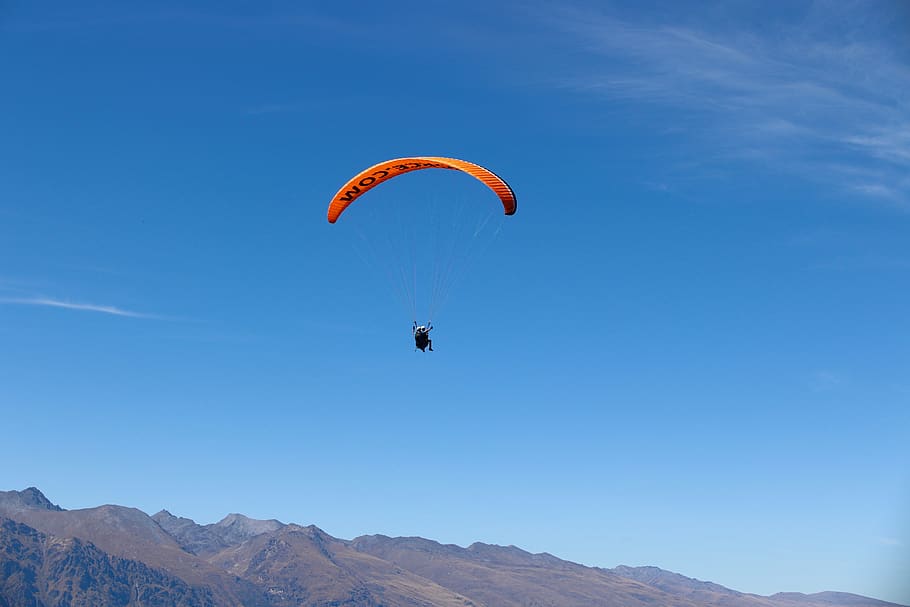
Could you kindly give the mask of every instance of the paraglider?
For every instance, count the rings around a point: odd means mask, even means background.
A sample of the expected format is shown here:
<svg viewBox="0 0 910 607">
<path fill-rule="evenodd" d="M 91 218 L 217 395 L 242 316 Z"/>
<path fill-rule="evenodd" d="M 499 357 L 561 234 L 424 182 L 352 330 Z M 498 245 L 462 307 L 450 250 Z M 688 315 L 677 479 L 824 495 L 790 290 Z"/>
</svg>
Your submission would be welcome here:
<svg viewBox="0 0 910 607">
<path fill-rule="evenodd" d="M 489 187 L 501 200 L 506 215 L 513 215 L 517 209 L 517 199 L 510 186 L 498 176 L 482 166 L 458 159 L 439 157 L 412 157 L 394 159 L 369 167 L 352 178 L 336 193 L 329 207 L 327 216 L 330 223 L 335 223 L 341 214 L 358 198 L 374 187 L 392 178 L 412 171 L 433 168 L 449 169 L 462 171 L 476 178 Z"/>
<path fill-rule="evenodd" d="M 327 213 L 328 222 L 334 224 L 351 205 L 369 191 L 382 183 L 409 172 L 433 168 L 459 171 L 470 175 L 485 185 L 499 198 L 505 216 L 516 214 L 517 199 L 510 185 L 493 172 L 479 165 L 466 161 L 447 157 L 421 156 L 392 159 L 372 166 L 353 176 L 339 189 L 330 202 Z M 432 267 L 434 274 L 426 282 L 432 285 L 429 314 L 430 318 L 450 285 L 460 273 L 453 268 L 455 255 L 449 247 L 435 247 L 438 255 L 440 251 L 449 255 L 448 259 L 434 259 L 432 263 L 424 264 Z M 416 295 L 418 271 L 416 265 L 410 273 L 402 267 L 395 267 L 388 271 L 393 286 L 407 292 L 412 314 L 417 317 Z M 414 320 L 412 330 L 416 348 L 424 352 L 433 349 L 429 333 L 432 329 L 432 323 L 428 321 L 426 325 L 420 325 Z M 468 252 L 472 250 L 478 235 L 488 222 L 484 221 L 478 226 L 470 227 L 465 238 Z M 413 245 L 413 239 L 401 239 L 401 246 Z M 401 260 L 408 255 L 395 255 Z M 497 228 L 492 234 L 493 239 L 498 232 Z M 385 241 L 394 240 L 387 237 Z"/>
<path fill-rule="evenodd" d="M 418 326 L 416 321 L 414 321 L 414 325 L 412 330 L 415 340 L 415 348 L 419 349 L 424 353 L 429 346 L 429 351 L 433 352 L 432 341 L 429 337 L 429 331 L 433 328 L 431 322 L 426 326 L 422 325 Z"/>
</svg>

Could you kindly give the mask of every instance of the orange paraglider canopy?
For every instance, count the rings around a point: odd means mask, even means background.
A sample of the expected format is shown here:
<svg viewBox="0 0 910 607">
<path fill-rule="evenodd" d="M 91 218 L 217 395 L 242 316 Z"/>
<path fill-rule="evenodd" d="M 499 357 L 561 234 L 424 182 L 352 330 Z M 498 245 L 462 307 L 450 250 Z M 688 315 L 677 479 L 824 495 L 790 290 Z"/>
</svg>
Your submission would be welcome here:
<svg viewBox="0 0 910 607">
<path fill-rule="evenodd" d="M 350 204 L 372 188 L 399 175 L 413 171 L 431 168 L 437 168 L 459 170 L 473 176 L 494 191 L 501 201 L 506 215 L 513 215 L 517 209 L 516 197 L 510 186 L 502 179 L 484 167 L 466 161 L 443 157 L 410 157 L 394 159 L 369 167 L 352 178 L 336 193 L 329 206 L 327 216 L 329 223 L 334 223 Z"/>
</svg>

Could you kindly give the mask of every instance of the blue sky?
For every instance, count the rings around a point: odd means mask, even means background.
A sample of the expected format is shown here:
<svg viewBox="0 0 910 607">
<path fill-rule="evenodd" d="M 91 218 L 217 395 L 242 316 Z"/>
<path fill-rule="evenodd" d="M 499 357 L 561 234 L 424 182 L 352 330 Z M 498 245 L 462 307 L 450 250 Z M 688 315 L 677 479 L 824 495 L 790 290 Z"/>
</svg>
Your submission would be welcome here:
<svg viewBox="0 0 910 607">
<path fill-rule="evenodd" d="M 591 565 L 654 565 L 750 592 L 842 590 L 910 603 L 910 477 L 907 446 L 910 442 L 910 251 L 906 234 L 910 221 L 910 8 L 885 2 L 424 3 L 418 11 L 407 5 L 248 3 L 5 2 L 0 5 L 0 382 L 2 490 L 36 485 L 67 509 L 115 503 L 212 522 L 231 512 L 320 526 L 333 535 L 420 535 L 444 542 L 513 544 Z M 347 177 L 372 163 L 409 154 L 461 157 L 488 166 L 508 180 L 519 196 L 519 210 L 456 289 L 437 320 L 433 355 L 412 352 L 408 316 L 351 244 L 352 230 L 325 222 L 327 202 Z M 428 170 L 375 189 L 375 201 L 420 203 L 419 188 L 434 188 L 434 200 L 490 200 L 469 177 Z"/>
</svg>

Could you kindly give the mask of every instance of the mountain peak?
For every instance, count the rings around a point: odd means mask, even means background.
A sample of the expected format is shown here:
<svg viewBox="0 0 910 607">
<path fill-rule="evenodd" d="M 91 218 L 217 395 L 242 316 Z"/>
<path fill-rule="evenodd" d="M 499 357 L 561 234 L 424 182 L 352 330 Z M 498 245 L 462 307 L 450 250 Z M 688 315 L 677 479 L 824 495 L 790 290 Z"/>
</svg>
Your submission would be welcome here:
<svg viewBox="0 0 910 607">
<path fill-rule="evenodd" d="M 40 490 L 35 487 L 29 487 L 21 491 L 0 491 L 0 510 L 5 510 L 13 512 L 19 512 L 27 510 L 40 510 L 63 511 L 61 507 L 52 503 Z"/>
<path fill-rule="evenodd" d="M 151 518 L 168 531 L 170 528 L 188 525 L 195 525 L 195 521 L 184 517 L 179 517 L 173 514 L 166 509 L 163 509 L 151 516 Z"/>
<path fill-rule="evenodd" d="M 25 502 L 38 508 L 57 511 L 62 511 L 63 509 L 59 506 L 52 503 L 37 487 L 31 486 L 20 492 Z"/>
<path fill-rule="evenodd" d="M 229 513 L 219 521 L 214 524 L 221 526 L 225 526 L 235 524 L 241 524 L 246 521 L 253 520 L 246 516 L 242 514 L 238 513 Z"/>
<path fill-rule="evenodd" d="M 253 537 L 266 533 L 273 532 L 286 526 L 276 519 L 263 520 L 253 519 L 239 513 L 231 513 L 215 524 L 207 525 L 205 527 L 220 537 L 229 545 L 237 545 Z"/>
</svg>

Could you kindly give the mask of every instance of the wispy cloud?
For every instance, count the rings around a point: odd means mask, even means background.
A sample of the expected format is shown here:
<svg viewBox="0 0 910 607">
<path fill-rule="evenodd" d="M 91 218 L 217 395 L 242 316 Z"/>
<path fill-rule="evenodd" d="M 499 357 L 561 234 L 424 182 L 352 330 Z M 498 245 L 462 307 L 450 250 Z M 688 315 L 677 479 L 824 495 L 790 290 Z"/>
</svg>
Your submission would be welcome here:
<svg viewBox="0 0 910 607">
<path fill-rule="evenodd" d="M 259 115 L 279 113 L 304 111 L 305 107 L 303 104 L 289 104 L 272 103 L 268 104 L 264 104 L 250 108 L 245 112 L 249 115 Z"/>
<path fill-rule="evenodd" d="M 711 144 L 713 162 L 719 158 L 758 160 L 840 186 L 841 192 L 910 208 L 910 96 L 910 66 L 900 52 L 910 53 L 902 36 L 889 31 L 888 17 L 875 2 L 836 3 L 816 2 L 800 17 L 778 22 L 775 27 L 758 28 L 756 19 L 742 18 L 710 23 L 691 19 L 660 22 L 647 19 L 631 20 L 601 12 L 561 8 L 546 17 L 584 53 L 571 72 L 554 79 L 555 85 L 581 93 L 601 95 L 616 102 L 650 103 L 672 111 L 667 121 Z"/>
<path fill-rule="evenodd" d="M 842 375 L 829 370 L 821 370 L 814 373 L 810 379 L 810 388 L 815 392 L 824 392 L 834 390 L 843 385 L 845 380 Z"/>
<path fill-rule="evenodd" d="M 24 297 L 22 298 L 0 298 L 0 304 L 36 306 L 50 307 L 93 312 L 125 317 L 153 319 L 161 319 L 162 317 L 155 315 L 126 310 L 113 306 L 100 305 L 88 303 L 78 303 L 40 297 Z"/>
<path fill-rule="evenodd" d="M 92 14 L 81 7 L 75 8 L 65 4 L 55 7 L 43 7 L 32 15 L 13 14 L 4 19 L 2 13 L 4 3 L 0 2 L 0 33 L 52 35 L 62 31 L 96 31 L 159 28 L 166 34 L 174 27 L 185 26 L 213 31 L 271 32 L 277 34 L 298 32 L 311 38 L 356 40 L 361 43 L 365 41 L 386 41 L 384 28 L 377 28 L 370 22 L 356 22 L 349 19 L 327 16 L 324 11 L 300 9 L 292 7 L 290 11 L 272 10 L 267 7 L 260 10 L 232 10 L 224 8 L 213 11 L 203 11 L 186 8 L 173 8 L 150 5 L 139 10 L 114 3 L 102 14 Z M 406 25 L 401 25 L 403 35 L 408 31 Z M 401 45 L 407 43 L 401 35 Z"/>
<path fill-rule="evenodd" d="M 910 269 L 910 258 L 878 255 L 847 255 L 833 258 L 820 262 L 812 263 L 808 267 L 812 269 L 821 270 L 880 271 L 900 271 L 905 272 Z"/>
<path fill-rule="evenodd" d="M 902 542 L 899 539 L 891 537 L 878 537 L 874 539 L 878 543 L 883 545 L 897 547 L 902 546 Z"/>
</svg>

